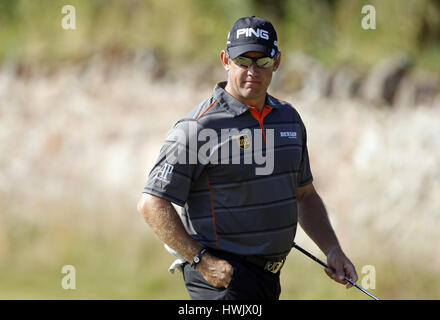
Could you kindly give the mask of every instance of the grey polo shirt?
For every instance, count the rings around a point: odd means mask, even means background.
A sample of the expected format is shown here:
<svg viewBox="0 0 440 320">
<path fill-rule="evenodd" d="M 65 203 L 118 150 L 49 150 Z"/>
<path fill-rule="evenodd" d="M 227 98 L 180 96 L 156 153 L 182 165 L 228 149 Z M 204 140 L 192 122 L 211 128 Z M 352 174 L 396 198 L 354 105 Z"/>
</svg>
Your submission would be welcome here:
<svg viewBox="0 0 440 320">
<path fill-rule="evenodd" d="M 312 183 L 312 179 L 307 148 L 306 129 L 297 111 L 289 104 L 267 94 L 265 107 L 261 113 L 237 100 L 224 90 L 226 82 L 217 83 L 211 98 L 205 100 L 185 117 L 177 122 L 173 129 L 169 132 L 156 163 L 150 173 L 143 191 L 170 201 L 182 207 L 181 218 L 187 232 L 203 246 L 214 248 L 244 255 L 260 255 L 270 258 L 287 256 L 296 232 L 297 214 L 296 188 Z"/>
</svg>

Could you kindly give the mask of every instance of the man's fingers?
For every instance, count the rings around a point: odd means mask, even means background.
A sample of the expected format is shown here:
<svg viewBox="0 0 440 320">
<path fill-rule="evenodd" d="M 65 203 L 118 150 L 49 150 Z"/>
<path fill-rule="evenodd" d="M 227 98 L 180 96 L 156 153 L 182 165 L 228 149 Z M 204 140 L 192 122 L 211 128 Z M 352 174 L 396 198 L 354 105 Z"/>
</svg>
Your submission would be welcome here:
<svg viewBox="0 0 440 320">
<path fill-rule="evenodd" d="M 350 279 L 354 281 L 352 282 L 357 282 L 358 278 L 358 276 L 356 272 L 355 267 L 354 268 L 353 264 L 349 263 L 346 268 L 346 274 L 348 274 Z"/>
<path fill-rule="evenodd" d="M 232 279 L 232 275 L 228 275 L 225 274 L 221 275 L 211 275 L 205 279 L 213 285 L 218 288 L 223 288 L 221 287 L 227 288 L 229 285 Z"/>
<path fill-rule="evenodd" d="M 226 267 L 225 274 L 226 281 L 227 281 L 225 286 L 223 287 L 227 288 L 232 280 L 232 277 L 234 272 L 234 268 L 228 263 Z"/>
<path fill-rule="evenodd" d="M 354 266 L 350 263 L 345 266 L 344 267 L 344 271 L 342 274 L 337 272 L 333 269 L 329 268 L 326 268 L 325 271 L 329 277 L 333 279 L 335 281 L 342 284 L 346 284 L 346 289 L 353 287 L 353 285 L 349 282 L 345 280 L 345 278 L 349 279 L 355 283 L 357 282 L 358 278 L 357 274 L 354 267 Z"/>
<path fill-rule="evenodd" d="M 324 269 L 326 273 L 329 277 L 335 281 L 340 283 L 344 283 L 345 285 L 346 281 L 344 279 L 344 277 L 343 276 L 341 281 L 341 279 L 339 279 L 338 274 L 332 269 L 330 268 L 326 268 Z M 341 282 L 342 280 L 344 282 Z"/>
<path fill-rule="evenodd" d="M 214 286 L 218 288 L 224 287 L 227 288 L 232 280 L 232 276 L 234 272 L 234 268 L 230 265 L 228 261 L 214 257 L 206 253 L 200 264 L 199 263 L 196 267 L 202 274 L 206 281 L 210 283 Z"/>
<path fill-rule="evenodd" d="M 344 278 L 344 274 L 342 274 L 342 278 L 341 279 L 341 275 L 334 271 L 333 269 L 329 268 L 325 268 L 324 270 L 329 277 L 335 281 L 342 284 L 346 284 L 347 282 Z"/>
<path fill-rule="evenodd" d="M 229 285 L 232 280 L 233 270 L 232 268 L 232 273 L 227 273 L 224 280 L 225 280 L 224 285 L 222 285 L 223 287 L 228 288 Z"/>
<path fill-rule="evenodd" d="M 337 265 L 336 263 L 336 281 L 340 283 L 344 284 L 347 282 L 344 279 L 345 274 L 344 270 L 344 266 L 342 264 L 338 263 Z"/>
<path fill-rule="evenodd" d="M 333 271 L 331 271 L 333 270 L 329 268 L 325 268 L 324 270 L 329 277 L 334 280 L 335 280 Z"/>
<path fill-rule="evenodd" d="M 339 248 L 330 252 L 327 256 L 329 268 L 325 269 L 327 275 L 335 281 L 342 284 L 346 285 L 347 289 L 353 286 L 350 282 L 344 279 L 349 279 L 355 283 L 358 279 L 356 271 L 354 266 L 351 262 Z"/>
<path fill-rule="evenodd" d="M 355 283 L 357 282 L 358 278 L 355 268 L 352 263 L 347 263 L 345 266 L 345 273 L 347 277 Z M 353 285 L 349 283 L 348 282 L 347 287 L 346 285 L 347 289 L 352 287 Z"/>
</svg>

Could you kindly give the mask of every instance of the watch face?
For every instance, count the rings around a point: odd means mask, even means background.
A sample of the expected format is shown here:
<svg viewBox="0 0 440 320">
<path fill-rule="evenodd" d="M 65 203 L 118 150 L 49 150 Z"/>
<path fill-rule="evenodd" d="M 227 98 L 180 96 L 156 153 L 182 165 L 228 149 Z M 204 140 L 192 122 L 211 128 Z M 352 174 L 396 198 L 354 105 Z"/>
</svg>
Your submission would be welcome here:
<svg viewBox="0 0 440 320">
<path fill-rule="evenodd" d="M 194 257 L 194 262 L 197 263 L 200 261 L 199 257 Z"/>
</svg>

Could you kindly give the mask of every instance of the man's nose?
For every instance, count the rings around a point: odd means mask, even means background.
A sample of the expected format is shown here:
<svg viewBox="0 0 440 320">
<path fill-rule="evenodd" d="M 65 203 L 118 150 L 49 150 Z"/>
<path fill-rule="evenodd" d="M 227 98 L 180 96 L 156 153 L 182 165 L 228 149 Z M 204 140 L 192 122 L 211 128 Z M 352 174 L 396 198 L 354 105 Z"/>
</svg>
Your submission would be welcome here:
<svg viewBox="0 0 440 320">
<path fill-rule="evenodd" d="M 255 61 L 253 61 L 251 65 L 247 68 L 248 74 L 254 75 L 254 74 L 258 73 L 259 69 L 257 66 Z"/>
</svg>

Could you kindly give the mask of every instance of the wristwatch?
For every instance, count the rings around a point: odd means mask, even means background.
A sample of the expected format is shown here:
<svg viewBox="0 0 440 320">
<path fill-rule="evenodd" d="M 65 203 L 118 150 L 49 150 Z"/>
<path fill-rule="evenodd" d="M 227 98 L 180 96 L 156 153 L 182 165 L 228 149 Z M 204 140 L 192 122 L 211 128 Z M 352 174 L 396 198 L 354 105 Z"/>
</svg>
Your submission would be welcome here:
<svg viewBox="0 0 440 320">
<path fill-rule="evenodd" d="M 193 261 L 191 265 L 191 267 L 195 268 L 196 265 L 200 262 L 203 255 L 207 250 L 205 249 L 207 248 L 203 248 L 196 254 L 198 255 L 194 256 Z"/>
</svg>

